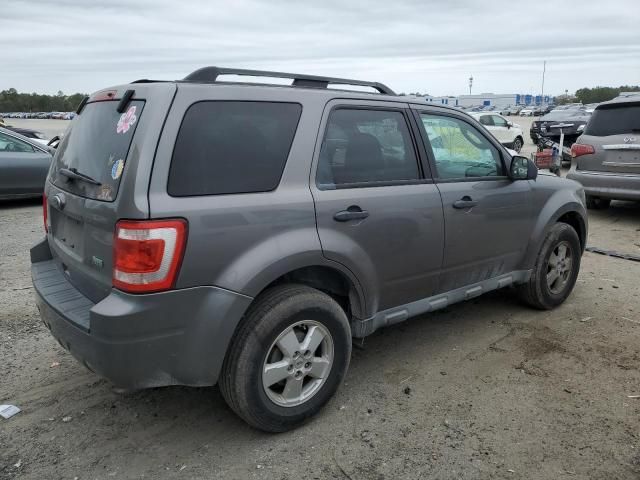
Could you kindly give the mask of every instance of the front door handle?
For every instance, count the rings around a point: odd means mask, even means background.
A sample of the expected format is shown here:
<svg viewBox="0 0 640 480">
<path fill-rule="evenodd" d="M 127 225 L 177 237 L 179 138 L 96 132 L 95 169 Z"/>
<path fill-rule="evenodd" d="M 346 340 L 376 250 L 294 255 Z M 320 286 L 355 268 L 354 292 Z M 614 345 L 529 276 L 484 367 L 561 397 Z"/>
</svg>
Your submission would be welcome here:
<svg viewBox="0 0 640 480">
<path fill-rule="evenodd" d="M 453 207 L 457 209 L 465 209 L 470 208 L 476 206 L 478 202 L 473 200 L 472 199 L 472 198 L 468 196 L 465 196 L 453 203 Z"/>
<path fill-rule="evenodd" d="M 334 214 L 333 218 L 337 221 L 342 222 L 346 222 L 352 220 L 358 220 L 367 218 L 369 215 L 369 211 L 363 210 L 358 206 L 349 206 L 346 210 L 340 211 Z"/>
</svg>

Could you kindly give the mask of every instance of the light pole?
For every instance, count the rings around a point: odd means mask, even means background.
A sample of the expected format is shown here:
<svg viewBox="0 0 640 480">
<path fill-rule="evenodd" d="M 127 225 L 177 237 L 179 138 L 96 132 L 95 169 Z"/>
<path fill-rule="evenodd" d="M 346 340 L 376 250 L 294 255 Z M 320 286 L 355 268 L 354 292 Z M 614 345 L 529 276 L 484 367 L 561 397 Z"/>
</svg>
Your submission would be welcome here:
<svg viewBox="0 0 640 480">
<path fill-rule="evenodd" d="M 542 83 L 541 90 L 541 103 L 544 104 L 544 85 L 546 69 L 546 59 L 543 63 Z"/>
<path fill-rule="evenodd" d="M 469 78 L 469 93 L 471 96 L 473 82 L 473 78 L 472 74 Z"/>
</svg>

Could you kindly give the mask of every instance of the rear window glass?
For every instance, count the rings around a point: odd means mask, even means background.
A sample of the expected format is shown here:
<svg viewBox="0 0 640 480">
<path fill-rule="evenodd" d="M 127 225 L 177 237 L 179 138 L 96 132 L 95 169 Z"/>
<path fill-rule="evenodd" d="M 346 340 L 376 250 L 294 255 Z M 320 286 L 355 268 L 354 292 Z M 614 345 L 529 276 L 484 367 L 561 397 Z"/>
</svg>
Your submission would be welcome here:
<svg viewBox="0 0 640 480">
<path fill-rule="evenodd" d="M 290 150 L 302 109 L 301 105 L 292 103 L 212 101 L 196 103 L 189 108 L 182 122 L 175 145 L 169 174 L 168 193 L 173 196 L 188 196 L 262 192 L 274 190 L 279 182 Z"/>
<path fill-rule="evenodd" d="M 117 111 L 118 101 L 111 101 L 88 103 L 63 137 L 55 155 L 51 179 L 57 187 L 87 198 L 112 202 L 115 198 L 125 166 L 129 148 L 145 103 L 139 99 L 130 102 L 123 114 Z M 72 179 L 61 173 L 62 168 L 92 178 L 98 185 L 78 178 Z"/>
<path fill-rule="evenodd" d="M 595 136 L 605 136 L 621 134 L 640 133 L 640 103 L 624 104 L 597 108 L 594 112 L 585 130 L 585 134 Z"/>
</svg>

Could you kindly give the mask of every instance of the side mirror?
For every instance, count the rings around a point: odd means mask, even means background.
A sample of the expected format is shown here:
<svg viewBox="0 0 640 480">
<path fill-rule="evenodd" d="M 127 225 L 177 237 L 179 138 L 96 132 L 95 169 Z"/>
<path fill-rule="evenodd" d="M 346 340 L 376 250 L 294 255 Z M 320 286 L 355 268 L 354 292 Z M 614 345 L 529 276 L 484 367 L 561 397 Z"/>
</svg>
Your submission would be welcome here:
<svg viewBox="0 0 640 480">
<path fill-rule="evenodd" d="M 521 156 L 513 156 L 510 167 L 510 176 L 511 180 L 535 180 L 537 177 L 538 170 L 534 163 L 529 159 L 525 157 Z"/>
<path fill-rule="evenodd" d="M 513 123 L 511 121 L 507 121 L 507 127 L 509 130 L 512 126 L 513 128 Z"/>
</svg>

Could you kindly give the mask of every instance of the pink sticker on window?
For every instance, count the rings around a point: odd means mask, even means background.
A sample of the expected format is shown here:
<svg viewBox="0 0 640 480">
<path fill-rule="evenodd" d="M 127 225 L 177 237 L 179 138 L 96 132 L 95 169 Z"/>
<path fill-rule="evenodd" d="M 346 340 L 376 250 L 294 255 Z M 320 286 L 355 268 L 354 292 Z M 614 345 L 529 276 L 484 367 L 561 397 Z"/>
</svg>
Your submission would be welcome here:
<svg viewBox="0 0 640 480">
<path fill-rule="evenodd" d="M 121 115 L 118 121 L 117 126 L 117 133 L 126 133 L 135 122 L 136 122 L 137 118 L 135 114 L 136 110 L 136 106 L 131 106 L 126 112 Z"/>
</svg>

